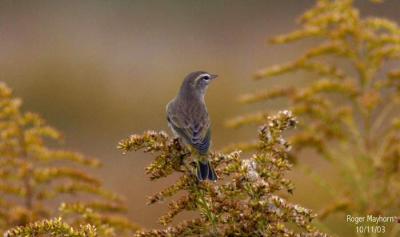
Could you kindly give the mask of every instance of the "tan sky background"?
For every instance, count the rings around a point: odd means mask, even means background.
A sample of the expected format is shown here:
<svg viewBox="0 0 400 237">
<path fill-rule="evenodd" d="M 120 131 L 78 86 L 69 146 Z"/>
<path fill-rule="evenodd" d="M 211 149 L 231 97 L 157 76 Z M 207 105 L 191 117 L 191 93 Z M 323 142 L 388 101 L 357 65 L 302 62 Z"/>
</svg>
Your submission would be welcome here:
<svg viewBox="0 0 400 237">
<path fill-rule="evenodd" d="M 289 46 L 272 46 L 265 44 L 268 37 L 295 29 L 295 18 L 312 5 L 313 0 L 209 0 L 205 1 L 183 0 L 158 1 L 154 0 L 130 1 L 16 1 L 0 0 L 0 79 L 7 82 L 24 101 L 24 109 L 38 112 L 65 134 L 67 147 L 98 157 L 106 164 L 98 173 L 103 179 L 107 187 L 125 195 L 128 202 L 130 216 L 141 225 L 154 228 L 158 217 L 166 208 L 158 206 L 145 206 L 146 196 L 158 191 L 169 180 L 153 183 L 144 176 L 144 168 L 150 161 L 150 156 L 134 153 L 123 156 L 116 149 L 117 142 L 129 134 L 142 132 L 149 129 L 167 129 L 165 118 L 165 104 L 174 97 L 184 76 L 191 71 L 202 69 L 221 75 L 208 91 L 207 101 L 213 124 L 213 144 L 217 148 L 234 141 L 246 140 L 256 135 L 255 129 L 248 128 L 233 130 L 224 127 L 224 121 L 233 116 L 259 108 L 276 109 L 276 104 L 267 104 L 252 106 L 241 106 L 235 101 L 238 95 L 260 88 L 273 87 L 278 80 L 272 81 L 253 82 L 249 79 L 257 69 L 291 59 L 302 52 L 311 42 Z M 384 16 L 400 22 L 400 1 L 390 0 L 381 5 L 372 5 L 366 0 L 356 2 L 364 15 Z M 298 188 L 296 192 L 301 197 L 306 197 L 307 193 Z M 305 203 L 311 203 L 321 197 L 313 195 Z"/>
</svg>

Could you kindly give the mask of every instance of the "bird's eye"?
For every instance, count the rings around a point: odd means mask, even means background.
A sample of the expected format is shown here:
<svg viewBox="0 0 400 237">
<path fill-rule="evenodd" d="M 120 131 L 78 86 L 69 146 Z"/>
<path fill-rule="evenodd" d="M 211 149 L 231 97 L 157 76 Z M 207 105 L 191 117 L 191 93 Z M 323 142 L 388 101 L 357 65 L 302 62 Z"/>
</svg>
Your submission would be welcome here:
<svg viewBox="0 0 400 237">
<path fill-rule="evenodd" d="M 208 75 L 206 75 L 202 77 L 202 79 L 208 81 L 206 80 L 210 80 L 210 76 Z"/>
</svg>

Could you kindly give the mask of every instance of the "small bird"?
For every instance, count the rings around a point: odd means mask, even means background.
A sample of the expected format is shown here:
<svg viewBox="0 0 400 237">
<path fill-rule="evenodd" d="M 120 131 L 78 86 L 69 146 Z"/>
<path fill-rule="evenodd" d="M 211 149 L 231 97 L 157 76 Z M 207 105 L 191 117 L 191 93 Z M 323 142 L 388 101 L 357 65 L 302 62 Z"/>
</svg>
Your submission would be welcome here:
<svg viewBox="0 0 400 237">
<path fill-rule="evenodd" d="M 168 125 L 176 136 L 182 139 L 184 143 L 190 146 L 198 155 L 196 163 L 196 174 L 199 181 L 210 180 L 215 181 L 217 180 L 217 176 L 213 168 L 207 158 L 207 156 L 211 142 L 211 131 L 210 126 L 211 124 L 204 98 L 207 87 L 217 76 L 203 71 L 196 71 L 187 75 L 184 80 L 177 96 L 167 104 L 166 108 Z"/>
</svg>

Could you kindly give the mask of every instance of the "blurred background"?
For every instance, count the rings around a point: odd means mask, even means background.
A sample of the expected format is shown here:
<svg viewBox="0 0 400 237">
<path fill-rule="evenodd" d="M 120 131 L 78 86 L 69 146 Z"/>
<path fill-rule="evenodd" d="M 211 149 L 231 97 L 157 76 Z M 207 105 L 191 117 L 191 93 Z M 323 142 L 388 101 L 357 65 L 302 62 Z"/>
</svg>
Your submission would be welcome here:
<svg viewBox="0 0 400 237">
<path fill-rule="evenodd" d="M 172 180 L 150 182 L 144 174 L 144 167 L 151 162 L 151 157 L 137 153 L 122 154 L 115 148 L 119 140 L 133 133 L 141 133 L 146 130 L 168 130 L 165 119 L 165 106 L 176 94 L 182 80 L 187 73 L 200 69 L 218 74 L 219 78 L 209 89 L 206 100 L 212 120 L 214 150 L 228 144 L 249 139 L 256 136 L 256 130 L 249 127 L 238 130 L 229 129 L 223 125 L 226 120 L 242 113 L 254 111 L 255 106 L 244 106 L 237 103 L 236 98 L 241 94 L 261 88 L 273 87 L 277 80 L 268 80 L 255 83 L 250 80 L 254 72 L 262 67 L 292 59 L 313 42 L 284 46 L 267 46 L 267 38 L 296 29 L 295 18 L 314 4 L 314 0 L 282 0 L 278 1 L 256 0 L 220 0 L 208 1 L 182 0 L 158 1 L 154 0 L 98 1 L 14 1 L 0 0 L 0 80 L 7 82 L 14 90 L 16 95 L 23 98 L 25 110 L 39 112 L 51 124 L 65 133 L 66 147 L 100 158 L 105 166 L 96 172 L 104 181 L 107 187 L 126 196 L 130 215 L 134 221 L 146 227 L 158 227 L 157 219 L 166 210 L 165 206 L 146 206 L 146 196 L 155 193 Z M 385 4 L 373 5 L 367 1 L 359 0 L 356 4 L 364 15 L 383 16 L 400 23 L 400 0 L 387 0 Z M 305 178 L 301 173 L 293 172 L 289 175 L 296 182 L 295 199 L 309 208 L 318 207 L 317 203 L 325 200 L 323 195 L 309 194 L 317 188 L 312 182 L 304 182 Z M 327 167 L 320 159 L 308 159 L 311 163 L 322 171 Z M 281 107 L 278 100 L 277 104 L 255 105 L 272 110 Z M 303 74 L 297 74 L 300 81 Z"/>
</svg>

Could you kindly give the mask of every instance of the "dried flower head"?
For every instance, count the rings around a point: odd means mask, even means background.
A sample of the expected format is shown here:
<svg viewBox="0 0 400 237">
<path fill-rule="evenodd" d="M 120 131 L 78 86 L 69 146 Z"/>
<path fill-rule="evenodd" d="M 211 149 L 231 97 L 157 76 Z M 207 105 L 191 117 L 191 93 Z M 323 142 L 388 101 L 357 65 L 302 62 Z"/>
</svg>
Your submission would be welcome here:
<svg viewBox="0 0 400 237">
<path fill-rule="evenodd" d="M 293 127 L 297 122 L 290 111 L 282 111 L 277 116 L 269 117 L 266 125 L 260 128 L 257 150 L 249 159 L 240 159 L 240 152 L 235 151 L 229 154 L 217 153 L 211 153 L 209 159 L 213 164 L 220 178 L 219 183 L 199 182 L 193 174 L 192 155 L 179 139 L 171 139 L 163 132 L 148 131 L 141 135 L 133 135 L 121 141 L 117 147 L 124 152 L 141 150 L 148 152 L 155 153 L 155 161 L 145 170 L 151 179 L 159 179 L 175 173 L 181 174 L 176 183 L 151 197 L 149 203 L 153 204 L 171 197 L 180 192 L 185 193 L 178 200 L 169 202 L 169 212 L 161 217 L 160 222 L 167 227 L 161 230 L 150 230 L 137 232 L 137 236 L 278 236 L 327 236 L 317 230 L 310 224 L 315 215 L 309 210 L 293 204 L 278 195 L 278 191 L 286 191 L 292 194 L 294 188 L 292 183 L 284 177 L 286 171 L 290 169 L 291 165 L 287 158 L 287 142 L 282 143 L 282 132 L 288 128 Z M 199 217 L 192 220 L 185 221 L 175 226 L 168 225 L 175 216 L 184 211 L 194 211 L 199 213 Z"/>
<path fill-rule="evenodd" d="M 400 99 L 400 71 L 395 67 L 387 66 L 387 63 L 400 59 L 400 27 L 394 22 L 384 18 L 362 17 L 353 0 L 317 0 L 315 6 L 304 13 L 298 20 L 299 28 L 291 33 L 275 37 L 270 42 L 274 44 L 286 44 L 310 39 L 314 42 L 313 46 L 297 58 L 289 62 L 259 70 L 255 75 L 256 80 L 271 78 L 301 71 L 311 75 L 307 82 L 296 86 L 290 85 L 244 95 L 239 99 L 244 103 L 253 103 L 269 101 L 278 98 L 286 98 L 292 111 L 301 121 L 299 128 L 288 142 L 294 146 L 290 156 L 297 159 L 305 149 L 312 148 L 323 158 L 329 161 L 334 169 L 340 170 L 345 184 L 338 187 L 325 185 L 333 196 L 332 205 L 324 208 L 322 217 L 326 217 L 329 213 L 342 211 L 360 215 L 379 213 L 390 216 L 399 214 L 400 208 L 400 171 L 400 151 L 398 117 Z M 245 115 L 231 120 L 228 124 L 233 127 L 249 124 L 265 124 L 267 114 L 272 112 L 259 111 L 253 114 Z M 278 138 L 283 146 L 287 143 L 284 139 Z M 267 130 L 265 136 L 270 137 Z M 288 144 L 287 151 L 291 148 Z"/>
</svg>

